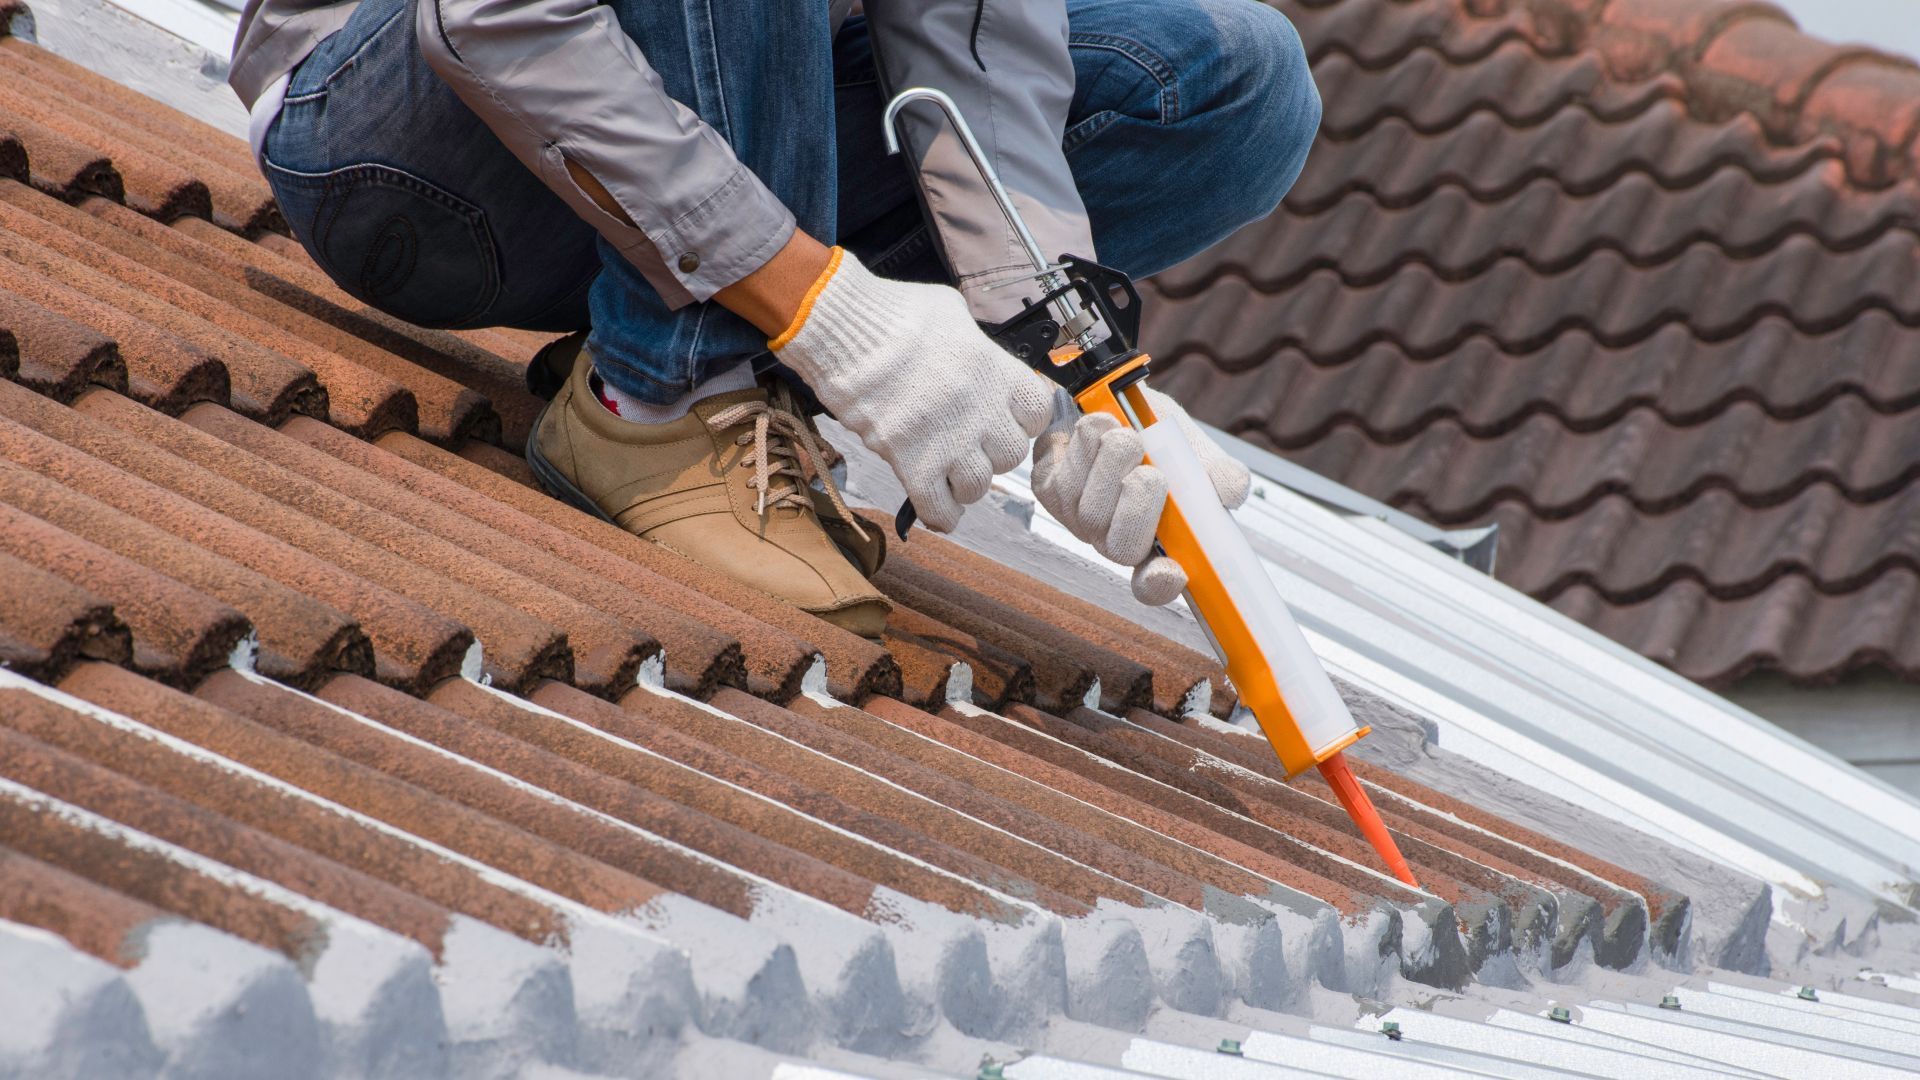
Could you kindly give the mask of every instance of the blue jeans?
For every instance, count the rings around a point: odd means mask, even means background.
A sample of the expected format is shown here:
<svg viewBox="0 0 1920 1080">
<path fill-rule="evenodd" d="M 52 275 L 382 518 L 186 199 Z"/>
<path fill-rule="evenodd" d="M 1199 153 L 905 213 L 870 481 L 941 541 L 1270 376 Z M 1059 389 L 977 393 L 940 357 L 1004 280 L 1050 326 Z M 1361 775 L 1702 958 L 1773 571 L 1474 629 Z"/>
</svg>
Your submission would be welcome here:
<svg viewBox="0 0 1920 1080">
<path fill-rule="evenodd" d="M 642 276 L 524 167 L 426 66 L 415 41 L 409 0 L 364 0 L 344 28 L 322 43 L 293 74 L 284 108 L 264 143 L 268 179 L 296 237 L 345 292 L 417 325 L 443 327 L 509 326 L 558 332 L 592 326 L 590 346 L 603 379 L 644 401 L 669 403 L 712 374 L 750 360 L 768 364 L 763 333 L 711 301 L 670 310 Z M 1272 211 L 1297 177 L 1318 124 L 1321 108 L 1298 37 L 1282 14 L 1254 0 L 1068 0 L 1070 47 L 1077 83 L 1063 143 L 1103 261 L 1138 278 L 1183 260 Z M 609 5 L 674 96 L 703 116 L 816 238 L 844 245 L 883 277 L 948 280 L 901 159 L 885 154 L 881 129 L 883 100 L 863 19 L 855 17 L 830 35 L 826 0 L 773 0 L 715 20 L 707 3 L 611 0 Z"/>
</svg>

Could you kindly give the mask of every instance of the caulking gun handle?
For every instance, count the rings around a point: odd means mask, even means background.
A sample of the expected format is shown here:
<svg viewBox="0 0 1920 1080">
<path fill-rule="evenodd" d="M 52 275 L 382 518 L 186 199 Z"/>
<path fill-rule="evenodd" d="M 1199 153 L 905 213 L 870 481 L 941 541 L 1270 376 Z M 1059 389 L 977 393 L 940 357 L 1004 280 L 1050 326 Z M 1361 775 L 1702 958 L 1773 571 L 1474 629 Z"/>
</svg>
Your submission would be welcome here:
<svg viewBox="0 0 1920 1080">
<path fill-rule="evenodd" d="M 909 531 L 917 519 L 917 511 L 910 499 L 902 503 L 895 516 L 895 527 L 898 536 L 902 541 L 906 540 Z"/>
</svg>

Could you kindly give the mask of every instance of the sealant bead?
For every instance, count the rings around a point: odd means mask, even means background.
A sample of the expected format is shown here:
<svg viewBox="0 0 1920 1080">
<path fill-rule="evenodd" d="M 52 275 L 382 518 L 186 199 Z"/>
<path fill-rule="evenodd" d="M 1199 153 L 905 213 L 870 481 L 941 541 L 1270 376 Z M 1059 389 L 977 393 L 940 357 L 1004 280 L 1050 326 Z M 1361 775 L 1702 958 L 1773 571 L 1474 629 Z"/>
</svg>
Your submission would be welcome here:
<svg viewBox="0 0 1920 1080">
<path fill-rule="evenodd" d="M 1402 1033 L 1398 1022 L 1392 1021 L 1384 1021 L 1381 1026 L 1381 1033 L 1386 1036 L 1389 1040 L 1398 1041 L 1402 1040 Z"/>
<path fill-rule="evenodd" d="M 1217 1049 L 1218 1053 L 1234 1056 L 1244 1056 L 1241 1042 L 1238 1040 L 1222 1038 Z"/>
<path fill-rule="evenodd" d="M 1797 996 L 1800 1000 L 1809 1001 L 1819 1001 L 1815 988 L 1811 986 L 1801 986 L 1798 991 Z"/>
<path fill-rule="evenodd" d="M 1555 1006 L 1550 1009 L 1549 1018 L 1552 1021 L 1569 1025 L 1572 1021 L 1570 1010 L 1563 1006 Z"/>
<path fill-rule="evenodd" d="M 1678 1010 L 1682 1008 L 1679 998 L 1675 995 L 1669 994 L 1663 997 L 1659 1005 L 1662 1009 Z"/>
</svg>

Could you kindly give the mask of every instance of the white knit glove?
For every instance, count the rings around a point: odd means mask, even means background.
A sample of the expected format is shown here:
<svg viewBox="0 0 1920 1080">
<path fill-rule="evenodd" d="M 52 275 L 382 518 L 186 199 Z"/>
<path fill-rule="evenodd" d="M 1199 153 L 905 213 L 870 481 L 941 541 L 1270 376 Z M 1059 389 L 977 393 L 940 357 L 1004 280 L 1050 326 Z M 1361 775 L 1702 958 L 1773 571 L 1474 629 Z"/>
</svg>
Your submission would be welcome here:
<svg viewBox="0 0 1920 1080">
<path fill-rule="evenodd" d="M 834 247 L 834 259 L 788 331 L 768 344 L 779 360 L 800 376 L 831 413 L 891 466 L 925 525 L 946 532 L 958 525 L 963 506 L 985 497 L 994 474 L 1012 470 L 1025 459 L 1032 439 L 1046 429 L 1052 413 L 1051 384 L 994 343 L 975 323 L 961 294 L 948 286 L 900 282 L 875 277 L 851 254 Z"/>
<path fill-rule="evenodd" d="M 1056 399 L 1054 420 L 1035 446 L 1030 486 L 1039 502 L 1077 537 L 1114 562 L 1133 567 L 1132 590 L 1137 600 L 1150 606 L 1168 603 L 1184 590 L 1188 580 L 1179 566 L 1167 557 L 1153 555 L 1155 533 L 1165 502 L 1168 487 L 1161 471 L 1144 463 L 1145 451 L 1139 432 L 1104 413 L 1082 414 L 1063 390 Z M 1151 388 L 1144 390 L 1159 421 L 1177 423 L 1196 453 L 1224 506 L 1231 510 L 1244 503 L 1250 489 L 1250 471 L 1206 436 L 1175 401 Z"/>
</svg>

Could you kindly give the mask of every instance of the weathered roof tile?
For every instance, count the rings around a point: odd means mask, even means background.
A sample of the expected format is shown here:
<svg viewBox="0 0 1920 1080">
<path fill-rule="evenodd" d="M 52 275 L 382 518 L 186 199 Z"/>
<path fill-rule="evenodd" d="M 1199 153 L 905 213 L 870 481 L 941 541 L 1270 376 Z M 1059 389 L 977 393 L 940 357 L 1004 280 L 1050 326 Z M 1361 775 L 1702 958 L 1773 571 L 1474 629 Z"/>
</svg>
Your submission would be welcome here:
<svg viewBox="0 0 1920 1080">
<path fill-rule="evenodd" d="M 225 666 L 233 649 L 252 627 L 242 612 L 155 570 L 72 534 L 12 506 L 0 505 L 0 549 L 107 599 L 133 632 L 132 667 L 169 685 L 191 686 L 215 669 Z"/>
<path fill-rule="evenodd" d="M 255 664 L 262 673 L 306 688 L 340 670 L 373 675 L 375 654 L 365 633 L 345 614 L 257 572 L 109 506 L 59 482 L 9 462 L 0 462 L 0 502 L 27 512 L 66 531 L 191 586 L 240 610 L 259 633 L 260 652 Z"/>
<path fill-rule="evenodd" d="M 9 291 L 0 293 L 0 326 L 16 344 L 18 367 L 12 374 L 22 385 L 60 401 L 71 401 L 88 384 L 102 385 L 123 393 L 129 389 L 127 370 L 114 340 L 95 330 Z"/>
<path fill-rule="evenodd" d="M 217 498 L 237 507 L 254 508 L 263 501 L 185 463 L 150 462 L 162 466 L 150 473 L 165 483 L 154 483 L 130 472 L 126 463 L 150 460 L 153 452 L 137 440 L 87 424 L 79 416 L 7 384 L 0 384 L 0 440 L 5 458 L 348 613 L 366 631 L 375 648 L 376 669 L 383 680 L 424 689 L 457 672 L 474 638 L 466 626 L 426 605 L 388 590 L 323 557 L 339 541 L 315 522 L 310 529 L 285 515 L 263 513 L 255 519 L 278 525 L 320 547 L 317 553 L 221 513 L 193 497 Z"/>
<path fill-rule="evenodd" d="M 86 589 L 14 555 L 0 552 L 0 571 L 9 585 L 0 592 L 0 657 L 7 667 L 42 680 L 55 680 L 82 657 L 124 663 L 132 658 L 132 633 L 114 611 L 111 603 Z"/>
</svg>

